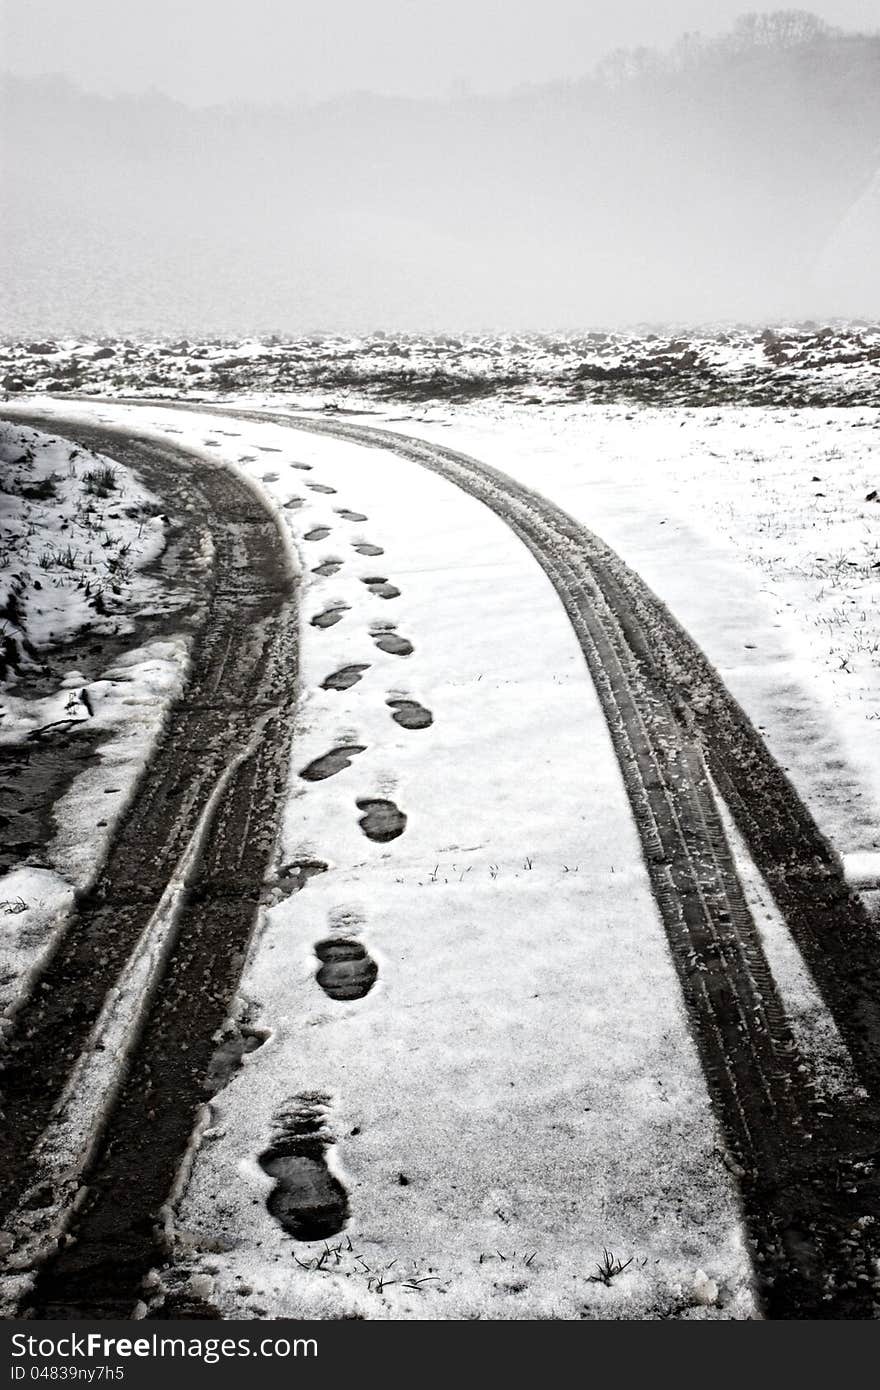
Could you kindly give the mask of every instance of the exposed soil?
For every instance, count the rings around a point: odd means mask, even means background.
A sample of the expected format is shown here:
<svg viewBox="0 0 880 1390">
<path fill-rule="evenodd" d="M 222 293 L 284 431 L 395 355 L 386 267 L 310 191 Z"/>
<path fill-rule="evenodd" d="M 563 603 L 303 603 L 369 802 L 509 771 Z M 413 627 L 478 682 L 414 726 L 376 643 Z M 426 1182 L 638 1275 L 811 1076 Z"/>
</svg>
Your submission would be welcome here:
<svg viewBox="0 0 880 1390">
<path fill-rule="evenodd" d="M 39 738 L 0 747 L 0 872 L 6 872 L 22 862 L 44 864 L 44 852 L 56 832 L 54 809 L 56 803 L 85 768 L 97 762 L 102 738 L 89 729 L 86 720 L 77 720 L 74 725 L 62 726 L 48 731 Z"/>
</svg>

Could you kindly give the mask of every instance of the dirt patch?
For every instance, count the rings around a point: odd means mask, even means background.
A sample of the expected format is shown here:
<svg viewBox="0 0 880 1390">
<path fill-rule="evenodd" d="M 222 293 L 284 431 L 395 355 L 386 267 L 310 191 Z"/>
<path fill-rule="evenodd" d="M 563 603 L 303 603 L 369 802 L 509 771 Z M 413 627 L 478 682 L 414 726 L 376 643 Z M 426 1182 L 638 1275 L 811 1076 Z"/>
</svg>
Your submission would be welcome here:
<svg viewBox="0 0 880 1390">
<path fill-rule="evenodd" d="M 77 720 L 75 726 L 46 731 L 39 739 L 12 745 L 0 745 L 0 871 L 6 872 L 24 861 L 43 863 L 46 850 L 57 829 L 54 812 L 54 805 L 84 770 L 98 763 L 102 737 L 88 729 L 87 721 Z"/>
</svg>

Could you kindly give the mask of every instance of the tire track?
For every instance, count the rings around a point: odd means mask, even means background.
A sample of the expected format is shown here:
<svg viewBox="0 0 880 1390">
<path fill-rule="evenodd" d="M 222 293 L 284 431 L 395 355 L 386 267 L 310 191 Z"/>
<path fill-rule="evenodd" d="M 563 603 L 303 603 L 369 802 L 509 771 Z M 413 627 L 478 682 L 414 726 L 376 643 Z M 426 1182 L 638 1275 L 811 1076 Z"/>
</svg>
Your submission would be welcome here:
<svg viewBox="0 0 880 1390">
<path fill-rule="evenodd" d="M 846 887 L 838 862 L 777 763 L 705 657 L 650 590 L 600 539 L 553 504 L 488 465 L 436 444 L 363 425 L 189 403 L 176 407 L 283 425 L 391 451 L 438 473 L 488 506 L 515 531 L 548 575 L 573 624 L 608 722 L 731 1170 L 739 1185 L 758 1289 L 766 1316 L 786 1318 L 866 1318 L 874 1314 L 880 1187 L 877 1167 L 880 1085 L 880 953 L 869 919 Z M 808 1058 L 799 1054 L 739 881 L 712 791 L 710 772 L 770 886 L 870 1094 L 830 1106 L 817 1100 Z"/>
<path fill-rule="evenodd" d="M 876 1238 L 870 1231 L 880 1217 L 880 1187 L 876 1159 L 880 1129 L 880 949 L 867 915 L 847 887 L 834 854 L 758 734 L 698 648 L 650 590 L 602 541 L 553 504 L 488 465 L 438 445 L 367 426 L 253 412 L 247 416 L 394 452 L 442 475 L 499 514 L 531 551 L 554 585 L 575 629 L 609 725 L 731 1170 L 737 1175 L 760 1298 L 770 1318 L 871 1317 L 876 1309 Z M 808 1059 L 799 1053 L 734 866 L 708 773 L 723 793 L 847 1044 L 872 1098 L 855 1097 L 830 1109 L 816 1097 Z"/>
<path fill-rule="evenodd" d="M 285 788 L 297 654 L 297 625 L 293 587 L 281 533 L 255 493 L 235 475 L 176 448 L 117 432 L 33 415 L 26 422 L 63 434 L 85 447 L 109 453 L 133 468 L 173 508 L 209 519 L 216 554 L 203 626 L 195 638 L 187 687 L 168 717 L 166 729 L 92 889 L 86 893 L 30 998 L 21 1007 L 2 1061 L 1 1200 L 5 1212 L 40 1209 L 40 1173 L 33 1171 L 33 1150 L 86 1043 L 107 994 L 164 894 L 224 771 L 248 750 L 259 724 L 264 732 L 237 767 L 211 815 L 200 862 L 185 898 L 167 968 L 144 1025 L 91 1173 L 76 1223 L 76 1237 L 39 1274 L 32 1302 L 37 1314 L 54 1318 L 126 1316 L 132 1311 L 140 1281 L 160 1249 L 159 1214 L 188 1143 L 215 1045 L 212 1038 L 226 1019 L 251 935 Z"/>
</svg>

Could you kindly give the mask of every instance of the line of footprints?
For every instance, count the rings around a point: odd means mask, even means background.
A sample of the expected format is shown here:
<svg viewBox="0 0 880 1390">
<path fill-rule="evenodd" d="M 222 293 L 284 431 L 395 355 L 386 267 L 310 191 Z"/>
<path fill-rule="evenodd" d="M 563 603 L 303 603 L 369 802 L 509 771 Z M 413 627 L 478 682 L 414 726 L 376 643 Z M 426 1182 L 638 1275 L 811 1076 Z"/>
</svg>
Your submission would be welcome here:
<svg viewBox="0 0 880 1390">
<path fill-rule="evenodd" d="M 361 814 L 359 824 L 364 834 L 374 842 L 387 843 L 402 834 L 406 825 L 406 815 L 392 801 L 378 798 L 361 798 L 355 803 Z M 346 743 L 332 748 L 309 763 L 299 774 L 308 782 L 322 781 L 350 767 L 354 758 L 365 751 L 365 745 Z M 414 699 L 391 693 L 386 700 L 393 719 L 402 727 L 409 730 L 425 729 L 434 722 L 431 712 Z M 399 634 L 393 622 L 377 622 L 371 625 L 370 634 L 377 648 L 390 655 L 407 658 L 414 650 L 411 642 Z M 322 689 L 343 692 L 358 683 L 369 666 L 369 662 L 344 666 L 328 675 L 322 683 Z M 400 589 L 384 575 L 368 575 L 361 581 L 374 596 L 388 601 L 400 597 Z M 328 607 L 311 618 L 311 625 L 325 630 L 340 622 L 348 610 L 348 605 L 339 603 Z M 332 556 L 314 567 L 313 572 L 321 576 L 333 575 L 342 567 L 343 561 Z M 382 547 L 363 541 L 356 541 L 353 547 L 357 553 L 373 558 L 383 555 Z M 368 520 L 364 514 L 345 508 L 336 508 L 337 515 L 350 522 L 359 523 Z M 305 541 L 323 540 L 331 532 L 328 526 L 318 526 L 305 533 Z M 307 486 L 325 493 L 334 491 L 326 485 L 314 483 Z"/>
<path fill-rule="evenodd" d="M 259 1156 L 262 1168 L 275 1182 L 267 1201 L 268 1210 L 288 1234 L 299 1240 L 322 1240 L 340 1232 L 349 1216 L 348 1192 L 327 1164 L 326 1152 L 335 1140 L 329 1124 L 330 1100 L 323 1094 L 307 1093 L 289 1099 L 274 1116 L 271 1145 Z M 362 999 L 377 979 L 378 967 L 357 935 L 361 924 L 352 913 L 342 913 L 330 923 L 334 934 L 314 946 L 319 965 L 315 979 L 330 999 L 341 1001 Z M 392 801 L 381 798 L 357 798 L 360 830 L 375 843 L 388 843 L 403 834 L 408 817 Z M 300 777 L 307 782 L 321 782 L 352 766 L 352 760 L 366 750 L 364 744 L 348 743 L 335 746 L 300 770 Z M 416 700 L 392 693 L 385 699 L 393 720 L 405 730 L 424 730 L 433 723 L 433 714 Z M 414 651 L 411 641 L 399 635 L 393 622 L 376 622 L 369 631 L 376 648 L 389 655 L 407 658 Z M 370 663 L 346 665 L 326 676 L 320 688 L 344 693 L 358 683 Z M 313 874 L 324 872 L 328 866 L 320 860 L 302 860 L 283 869 L 280 878 L 294 891 L 301 889 Z M 386 576 L 376 574 L 361 579 L 372 595 L 387 600 L 398 598 L 401 592 Z M 310 619 L 313 627 L 326 630 L 342 620 L 349 605 L 334 604 Z M 311 570 L 321 577 L 333 576 L 343 567 L 343 560 L 329 556 Z M 378 558 L 385 552 L 379 546 L 360 540 L 352 548 L 363 557 Z M 323 542 L 331 533 L 331 527 L 319 524 L 304 534 L 307 542 Z M 335 509 L 343 520 L 358 524 L 368 520 L 364 514 L 343 508 Z M 311 482 L 307 486 L 316 493 L 334 494 L 333 487 Z M 285 506 L 291 510 L 303 505 L 304 498 L 292 498 Z M 293 465 L 308 470 L 310 465 Z"/>
</svg>

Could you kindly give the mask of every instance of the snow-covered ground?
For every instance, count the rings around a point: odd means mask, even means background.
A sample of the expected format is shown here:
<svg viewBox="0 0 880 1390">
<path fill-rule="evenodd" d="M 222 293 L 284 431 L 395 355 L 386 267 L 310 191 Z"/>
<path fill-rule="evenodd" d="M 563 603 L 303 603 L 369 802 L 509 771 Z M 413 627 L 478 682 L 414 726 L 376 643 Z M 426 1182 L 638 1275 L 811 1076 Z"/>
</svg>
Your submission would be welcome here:
<svg viewBox="0 0 880 1390">
<path fill-rule="evenodd" d="M 11 760 L 7 781 L 22 760 L 15 750 L 43 747 L 53 734 L 85 738 L 97 751 L 54 807 L 55 834 L 49 846 L 21 844 L 21 862 L 0 878 L 0 1014 L 11 1010 L 63 924 L 75 891 L 88 885 L 158 735 L 169 701 L 181 687 L 186 663 L 186 642 L 173 636 L 118 652 L 119 639 L 135 632 L 135 618 L 168 602 L 159 580 L 142 571 L 163 552 L 167 521 L 158 502 L 125 466 L 24 426 L 0 422 L 0 607 L 4 658 L 0 678 L 0 747 Z M 117 652 L 110 665 L 87 677 L 76 666 L 80 643 L 112 639 Z M 20 815 L 42 794 L 36 785 L 15 803 L 3 831 L 6 844 L 14 847 L 21 838 Z"/>
<path fill-rule="evenodd" d="M 880 410 L 639 410 L 568 407 L 536 417 L 524 408 L 489 404 L 466 411 L 434 410 L 417 419 L 403 419 L 400 410 L 389 425 L 473 453 L 551 498 L 607 541 L 646 580 L 700 645 L 756 724 L 831 841 L 850 862 L 854 879 L 880 884 Z"/>
<path fill-rule="evenodd" d="M 35 341 L 0 340 L 0 386 L 13 393 L 76 392 L 104 395 L 192 397 L 220 401 L 251 391 L 310 392 L 353 400 L 366 393 L 373 399 L 457 404 L 501 398 L 538 407 L 573 400 L 601 403 L 621 401 L 668 406 L 733 404 L 852 405 L 880 403 L 880 324 L 835 322 L 757 328 L 741 325 L 640 329 L 629 331 L 550 334 L 495 333 L 422 335 L 406 334 L 269 336 L 240 339 L 153 340 L 64 338 Z"/>
<path fill-rule="evenodd" d="M 3 680 L 35 671 L 51 646 L 64 644 L 82 632 L 113 633 L 130 628 L 135 573 L 159 555 L 164 547 L 164 522 L 157 499 L 140 486 L 129 470 L 115 462 L 24 426 L 0 421 L 0 604 L 6 648 Z M 136 599 L 145 601 L 143 578 Z"/>
<path fill-rule="evenodd" d="M 245 471 L 277 506 L 302 572 L 302 686 L 290 788 L 274 890 L 241 985 L 249 1030 L 265 1039 L 215 1100 L 176 1220 L 179 1268 L 229 1316 L 508 1317 L 752 1317 L 749 1273 L 736 1204 L 606 730 L 578 648 L 550 584 L 514 536 L 489 512 L 441 479 L 387 453 L 280 428 L 151 408 L 61 403 L 57 409 L 134 424 Z M 369 420 L 472 452 L 557 501 L 614 545 L 689 629 L 758 725 L 834 844 L 866 884 L 876 875 L 880 818 L 878 582 L 877 411 L 649 410 L 571 405 L 540 411 L 494 400 L 468 409 L 382 410 Z M 330 1166 L 346 1184 L 350 1214 L 344 1234 L 327 1245 L 290 1240 L 265 1206 L 276 1179 L 261 1166 L 282 1114 L 298 1108 L 320 1118 Z M 758 878 L 748 886 L 799 1032 L 838 1079 L 847 1061 Z M 363 999 L 334 1000 L 320 987 L 318 946 L 356 942 L 379 971 Z M 408 819 L 399 837 L 374 843 L 361 830 L 362 800 L 391 801 Z M 321 781 L 299 776 L 317 757 L 348 748 L 350 765 Z M 393 720 L 394 700 L 411 700 L 432 714 L 430 726 L 408 729 Z M 322 689 L 326 677 L 349 665 L 363 668 L 348 689 Z M 376 646 L 388 624 L 414 648 L 405 656 Z M 607 1284 L 595 1277 L 605 1249 L 628 1266 Z"/>
</svg>

